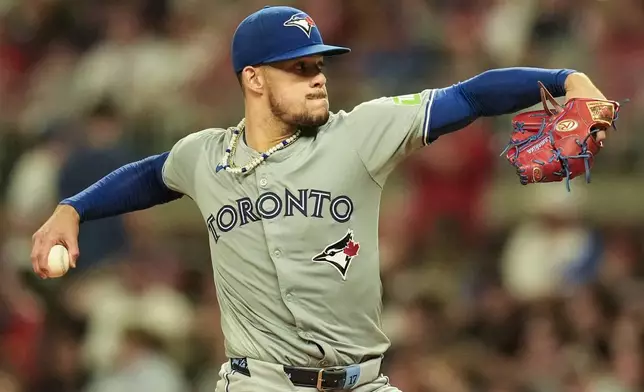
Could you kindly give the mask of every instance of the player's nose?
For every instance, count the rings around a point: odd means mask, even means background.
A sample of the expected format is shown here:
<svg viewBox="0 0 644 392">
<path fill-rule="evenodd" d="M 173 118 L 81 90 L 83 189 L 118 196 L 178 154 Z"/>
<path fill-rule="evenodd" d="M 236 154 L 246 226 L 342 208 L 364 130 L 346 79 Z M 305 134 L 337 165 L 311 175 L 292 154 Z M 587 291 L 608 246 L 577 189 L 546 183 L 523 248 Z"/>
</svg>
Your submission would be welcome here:
<svg viewBox="0 0 644 392">
<path fill-rule="evenodd" d="M 320 72 L 314 76 L 311 80 L 311 87 L 316 88 L 320 88 L 326 85 L 327 79 L 323 72 Z"/>
</svg>

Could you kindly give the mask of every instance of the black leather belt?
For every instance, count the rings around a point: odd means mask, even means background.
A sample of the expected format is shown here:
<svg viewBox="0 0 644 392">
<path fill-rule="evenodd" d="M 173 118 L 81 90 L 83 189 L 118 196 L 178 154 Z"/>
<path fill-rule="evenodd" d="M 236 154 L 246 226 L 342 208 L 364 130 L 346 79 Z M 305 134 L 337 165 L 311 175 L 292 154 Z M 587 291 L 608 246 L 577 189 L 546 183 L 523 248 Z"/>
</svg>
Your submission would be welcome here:
<svg viewBox="0 0 644 392">
<path fill-rule="evenodd" d="M 303 368 L 287 366 L 284 366 L 284 371 L 294 386 L 315 388 L 319 391 L 323 391 L 344 390 L 347 383 L 348 372 L 346 367 L 328 368 Z"/>
<path fill-rule="evenodd" d="M 334 367 L 320 368 L 299 367 L 283 365 L 283 370 L 293 385 L 300 387 L 315 388 L 319 391 L 340 391 L 350 389 L 356 386 L 361 374 L 360 365 L 355 365 Z M 250 377 L 251 373 L 246 358 L 234 358 L 230 360 L 232 369 L 240 373 Z M 368 361 L 377 357 L 367 358 Z"/>
</svg>

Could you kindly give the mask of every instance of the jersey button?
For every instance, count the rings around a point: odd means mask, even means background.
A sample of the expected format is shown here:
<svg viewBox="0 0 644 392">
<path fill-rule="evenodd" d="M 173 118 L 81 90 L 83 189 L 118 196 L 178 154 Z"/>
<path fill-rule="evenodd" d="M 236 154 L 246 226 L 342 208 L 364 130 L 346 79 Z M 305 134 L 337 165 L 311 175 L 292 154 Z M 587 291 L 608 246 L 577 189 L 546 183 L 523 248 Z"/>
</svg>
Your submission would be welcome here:
<svg viewBox="0 0 644 392">
<path fill-rule="evenodd" d="M 281 257 L 281 251 L 278 249 L 277 251 L 276 249 L 273 253 L 273 255 L 277 258 Z"/>
<path fill-rule="evenodd" d="M 266 187 L 268 183 L 267 179 L 265 178 L 261 178 L 259 182 L 260 186 L 260 187 L 265 188 L 266 188 Z"/>
</svg>

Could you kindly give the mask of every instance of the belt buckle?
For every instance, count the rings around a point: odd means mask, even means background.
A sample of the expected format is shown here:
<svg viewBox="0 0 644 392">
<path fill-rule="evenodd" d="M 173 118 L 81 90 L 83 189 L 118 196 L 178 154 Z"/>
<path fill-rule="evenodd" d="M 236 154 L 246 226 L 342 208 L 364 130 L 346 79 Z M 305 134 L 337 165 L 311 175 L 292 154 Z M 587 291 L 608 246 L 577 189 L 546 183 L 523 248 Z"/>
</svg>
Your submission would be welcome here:
<svg viewBox="0 0 644 392">
<path fill-rule="evenodd" d="M 324 390 L 322 386 L 322 384 L 324 380 L 323 376 L 324 374 L 324 370 L 322 367 L 318 372 L 316 387 L 317 390 L 323 392 Z"/>
<path fill-rule="evenodd" d="M 345 369 L 341 367 L 333 367 L 331 368 L 321 368 L 318 372 L 316 387 L 317 391 L 322 392 L 328 391 L 337 390 L 339 386 L 334 388 L 324 388 L 322 384 L 323 384 L 324 380 L 324 374 L 327 372 L 339 371 L 343 371 Z"/>
</svg>

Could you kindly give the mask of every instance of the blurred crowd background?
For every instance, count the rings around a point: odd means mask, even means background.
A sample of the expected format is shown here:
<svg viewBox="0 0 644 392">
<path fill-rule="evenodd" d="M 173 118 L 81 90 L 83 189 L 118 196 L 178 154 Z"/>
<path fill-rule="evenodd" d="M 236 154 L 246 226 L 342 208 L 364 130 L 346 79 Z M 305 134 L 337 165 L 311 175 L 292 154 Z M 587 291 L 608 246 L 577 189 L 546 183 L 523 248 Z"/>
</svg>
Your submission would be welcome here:
<svg viewBox="0 0 644 392">
<path fill-rule="evenodd" d="M 592 184 L 574 180 L 571 194 L 562 185 L 521 187 L 511 167 L 498 156 L 510 134 L 509 116 L 481 120 L 410 157 L 393 173 L 385 191 L 381 219 L 384 325 L 393 342 L 384 370 L 404 392 L 631 392 L 644 390 L 643 204 L 644 153 L 640 131 L 644 122 L 644 2 L 637 0 L 283 0 L 280 4 L 299 6 L 313 15 L 327 42 L 352 47 L 353 53 L 328 62 L 331 110 L 348 109 L 367 99 L 447 86 L 494 67 L 529 66 L 578 69 L 589 75 L 610 99 L 630 99 L 594 168 Z M 242 97 L 230 66 L 229 47 L 234 28 L 246 15 L 274 1 L 235 0 L 0 0 L 0 392 L 212 392 L 223 357 L 218 305 L 213 286 L 206 229 L 192 202 L 185 200 L 122 217 L 84 224 L 80 235 L 81 257 L 78 268 L 63 278 L 41 281 L 32 275 L 29 256 L 31 235 L 48 217 L 58 200 L 76 193 L 122 164 L 169 149 L 176 140 L 201 128 L 235 126 L 243 114 Z"/>
</svg>

